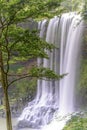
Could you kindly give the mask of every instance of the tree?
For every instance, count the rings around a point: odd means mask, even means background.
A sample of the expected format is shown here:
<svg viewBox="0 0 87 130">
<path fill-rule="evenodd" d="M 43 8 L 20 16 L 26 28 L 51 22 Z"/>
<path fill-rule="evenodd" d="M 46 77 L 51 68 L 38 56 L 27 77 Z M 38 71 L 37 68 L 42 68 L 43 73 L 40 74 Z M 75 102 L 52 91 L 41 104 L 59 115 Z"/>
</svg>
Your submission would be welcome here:
<svg viewBox="0 0 87 130">
<path fill-rule="evenodd" d="M 60 2 L 62 2 L 62 0 L 55 0 L 55 2 L 54 2 L 51 0 L 32 0 L 25 0 L 27 1 L 21 0 L 12 0 L 8 1 L 4 0 L 1 0 L 0 3 L 0 80 L 2 87 L 4 91 L 4 100 L 6 113 L 7 129 L 8 130 L 12 130 L 11 118 L 11 114 L 10 109 L 8 95 L 8 89 L 10 85 L 17 81 L 27 77 L 35 77 L 40 78 L 38 77 L 55 78 L 59 78 L 63 76 L 58 76 L 51 70 L 50 69 L 41 67 L 41 68 L 36 67 L 36 66 L 26 73 L 17 75 L 11 73 L 10 68 L 11 61 L 14 60 L 15 62 L 15 58 L 24 57 L 27 59 L 35 58 L 39 57 L 44 58 L 48 58 L 48 56 L 44 50 L 48 50 L 51 51 L 54 46 L 50 44 L 47 43 L 38 37 L 37 32 L 36 30 L 31 31 L 27 29 L 22 28 L 19 23 L 20 23 L 30 18 L 31 19 L 38 19 L 44 17 L 52 17 L 56 12 L 59 13 L 62 11 L 62 8 L 55 8 L 57 7 L 55 6 L 60 7 Z M 14 78 L 11 79 L 12 75 Z"/>
</svg>

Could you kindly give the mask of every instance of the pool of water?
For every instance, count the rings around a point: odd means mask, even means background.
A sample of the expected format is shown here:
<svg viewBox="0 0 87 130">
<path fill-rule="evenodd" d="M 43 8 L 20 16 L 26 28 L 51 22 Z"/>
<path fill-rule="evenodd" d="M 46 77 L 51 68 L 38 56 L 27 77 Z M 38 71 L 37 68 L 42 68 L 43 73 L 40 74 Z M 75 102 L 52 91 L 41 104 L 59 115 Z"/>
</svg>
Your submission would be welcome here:
<svg viewBox="0 0 87 130">
<path fill-rule="evenodd" d="M 5 118 L 0 118 L 0 130 L 7 130 L 7 128 L 6 128 L 6 119 Z M 17 123 L 17 118 L 12 119 L 12 125 L 13 127 L 16 126 Z M 29 128 L 24 128 L 19 130 L 34 130 Z M 35 129 L 34 129 L 35 130 Z"/>
</svg>

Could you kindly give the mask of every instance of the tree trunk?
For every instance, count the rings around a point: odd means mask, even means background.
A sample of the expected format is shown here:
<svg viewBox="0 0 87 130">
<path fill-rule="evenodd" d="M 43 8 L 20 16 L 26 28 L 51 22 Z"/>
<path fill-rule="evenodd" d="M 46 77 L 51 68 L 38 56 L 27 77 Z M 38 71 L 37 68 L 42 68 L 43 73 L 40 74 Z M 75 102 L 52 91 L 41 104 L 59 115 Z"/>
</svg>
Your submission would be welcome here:
<svg viewBox="0 0 87 130">
<path fill-rule="evenodd" d="M 9 103 L 8 94 L 7 90 L 4 90 L 4 101 L 6 113 L 6 120 L 7 126 L 7 130 L 12 130 L 12 125 L 11 116 L 10 107 Z"/>
<path fill-rule="evenodd" d="M 11 114 L 10 109 L 10 108 L 8 96 L 8 86 L 7 73 L 5 73 L 4 68 L 2 55 L 2 51 L 0 51 L 0 67 L 1 81 L 2 87 L 4 91 L 4 102 L 6 113 L 6 120 L 7 126 L 7 130 L 12 130 Z"/>
</svg>

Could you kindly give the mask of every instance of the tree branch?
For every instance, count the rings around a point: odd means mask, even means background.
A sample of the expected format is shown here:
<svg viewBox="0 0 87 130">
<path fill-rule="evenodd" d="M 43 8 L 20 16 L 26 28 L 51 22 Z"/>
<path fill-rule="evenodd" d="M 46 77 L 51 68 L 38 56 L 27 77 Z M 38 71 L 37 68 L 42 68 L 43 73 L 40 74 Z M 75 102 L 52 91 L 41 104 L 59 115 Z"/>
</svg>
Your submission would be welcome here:
<svg viewBox="0 0 87 130">
<path fill-rule="evenodd" d="M 24 74 L 8 74 L 8 76 L 15 76 L 13 77 L 21 76 L 25 76 L 30 74 L 28 73 Z"/>
<path fill-rule="evenodd" d="M 5 47 L 7 51 L 7 68 L 6 73 L 10 72 L 9 71 L 9 65 L 10 55 L 8 47 L 9 43 L 8 38 L 7 34 L 8 36 L 8 24 L 7 27 L 6 32 L 4 38 L 5 36 L 6 46 Z"/>
<path fill-rule="evenodd" d="M 20 77 L 12 81 L 8 84 L 8 87 L 14 83 L 15 82 L 22 79 L 28 78 L 32 78 L 32 76 L 27 76 L 29 75 L 21 77 Z"/>
<path fill-rule="evenodd" d="M 38 78 L 40 80 L 51 81 L 55 81 L 56 79 L 47 78 L 43 77 L 40 77 L 36 76 L 38 77 L 30 75 L 25 75 L 27 76 L 20 77 L 12 81 L 8 84 L 8 87 L 14 83 L 14 82 L 27 78 L 31 78 L 29 79 L 34 78 Z"/>
</svg>

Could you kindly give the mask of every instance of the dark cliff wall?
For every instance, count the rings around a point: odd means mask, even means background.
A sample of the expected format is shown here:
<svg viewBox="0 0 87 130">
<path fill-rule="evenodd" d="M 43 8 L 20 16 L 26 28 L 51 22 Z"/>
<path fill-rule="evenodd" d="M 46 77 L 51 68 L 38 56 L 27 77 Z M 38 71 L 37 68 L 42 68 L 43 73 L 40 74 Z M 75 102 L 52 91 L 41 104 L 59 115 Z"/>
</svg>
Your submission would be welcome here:
<svg viewBox="0 0 87 130">
<path fill-rule="evenodd" d="M 26 29 L 33 30 L 37 29 L 38 27 L 38 23 L 34 21 L 31 19 L 27 19 L 27 20 L 23 22 L 18 24 L 20 26 Z"/>
</svg>

